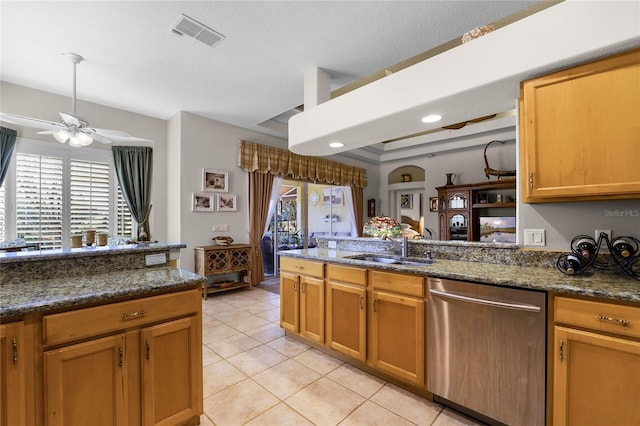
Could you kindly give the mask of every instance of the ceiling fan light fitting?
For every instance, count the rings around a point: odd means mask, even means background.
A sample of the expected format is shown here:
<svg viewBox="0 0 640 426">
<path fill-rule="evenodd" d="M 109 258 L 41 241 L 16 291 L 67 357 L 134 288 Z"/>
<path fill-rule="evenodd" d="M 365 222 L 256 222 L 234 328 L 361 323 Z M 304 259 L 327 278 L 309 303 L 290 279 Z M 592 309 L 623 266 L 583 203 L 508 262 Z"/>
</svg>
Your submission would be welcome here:
<svg viewBox="0 0 640 426">
<path fill-rule="evenodd" d="M 61 143 L 66 143 L 69 139 L 71 135 L 70 134 L 67 130 L 62 129 L 54 132 L 53 135 L 56 140 Z"/>
</svg>

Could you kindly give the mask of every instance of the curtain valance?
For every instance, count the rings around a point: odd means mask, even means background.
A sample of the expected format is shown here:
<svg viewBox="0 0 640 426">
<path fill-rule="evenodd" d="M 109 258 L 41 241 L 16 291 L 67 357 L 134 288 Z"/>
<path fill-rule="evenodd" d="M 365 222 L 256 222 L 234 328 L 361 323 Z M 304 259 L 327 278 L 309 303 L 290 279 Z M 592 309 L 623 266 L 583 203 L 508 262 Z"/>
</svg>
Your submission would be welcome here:
<svg viewBox="0 0 640 426">
<path fill-rule="evenodd" d="M 284 149 L 259 144 L 243 140 L 239 142 L 238 165 L 246 171 L 277 175 L 289 178 L 333 185 L 363 187 L 367 187 L 366 169 L 347 165 L 338 162 L 317 157 L 299 155 Z"/>
</svg>

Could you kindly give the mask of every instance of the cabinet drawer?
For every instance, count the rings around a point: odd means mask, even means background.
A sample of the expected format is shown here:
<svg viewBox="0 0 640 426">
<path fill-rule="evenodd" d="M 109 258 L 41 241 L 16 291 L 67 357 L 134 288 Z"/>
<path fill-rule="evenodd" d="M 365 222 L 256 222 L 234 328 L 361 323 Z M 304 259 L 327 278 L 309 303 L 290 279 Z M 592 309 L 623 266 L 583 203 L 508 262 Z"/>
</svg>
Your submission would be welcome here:
<svg viewBox="0 0 640 426">
<path fill-rule="evenodd" d="M 280 257 L 280 269 L 283 271 L 294 272 L 294 273 L 323 278 L 323 270 L 324 264 L 320 262 L 316 262 L 303 260 L 296 258 L 292 258 Z"/>
<path fill-rule="evenodd" d="M 366 280 L 367 270 L 358 268 L 341 266 L 332 264 L 326 264 L 326 278 L 333 281 L 342 282 L 366 286 Z"/>
<path fill-rule="evenodd" d="M 49 346 L 73 341 L 155 322 L 199 312 L 201 302 L 199 289 L 156 296 L 71 311 L 62 313 L 47 315 L 43 317 L 43 346 Z"/>
<path fill-rule="evenodd" d="M 555 297 L 555 321 L 558 323 L 583 327 L 595 330 L 635 337 L 640 339 L 640 308 L 609 303 L 581 300 L 562 297 Z M 627 321 L 626 325 L 622 322 Z"/>
<path fill-rule="evenodd" d="M 420 297 L 424 297 L 424 279 L 421 277 L 392 273 L 377 271 L 370 271 L 370 277 L 373 289 L 384 290 Z"/>
</svg>

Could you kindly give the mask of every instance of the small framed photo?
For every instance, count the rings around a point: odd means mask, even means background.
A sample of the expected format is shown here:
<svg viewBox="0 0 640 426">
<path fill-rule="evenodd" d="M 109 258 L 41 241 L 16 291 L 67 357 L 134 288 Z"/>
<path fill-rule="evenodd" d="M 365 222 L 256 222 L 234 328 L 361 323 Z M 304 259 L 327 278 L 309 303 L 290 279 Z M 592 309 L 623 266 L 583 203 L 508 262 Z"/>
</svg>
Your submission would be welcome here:
<svg viewBox="0 0 640 426">
<path fill-rule="evenodd" d="M 221 212 L 237 211 L 237 196 L 234 194 L 217 194 L 217 210 Z"/>
<path fill-rule="evenodd" d="M 432 212 L 437 212 L 438 210 L 438 197 L 430 197 L 429 200 L 429 211 Z"/>
<path fill-rule="evenodd" d="M 202 191 L 219 192 L 228 192 L 229 188 L 229 181 L 228 172 L 226 171 L 207 169 L 202 169 Z"/>
<path fill-rule="evenodd" d="M 413 194 L 401 194 L 400 197 L 400 207 L 403 209 L 412 209 Z"/>
<path fill-rule="evenodd" d="M 343 204 L 342 199 L 343 198 L 342 193 L 342 188 L 338 187 L 333 188 L 329 188 L 323 189 L 323 207 L 334 206 L 340 206 Z"/>
<path fill-rule="evenodd" d="M 197 212 L 214 212 L 214 202 L 213 195 L 208 193 L 192 193 L 192 211 Z"/>
</svg>

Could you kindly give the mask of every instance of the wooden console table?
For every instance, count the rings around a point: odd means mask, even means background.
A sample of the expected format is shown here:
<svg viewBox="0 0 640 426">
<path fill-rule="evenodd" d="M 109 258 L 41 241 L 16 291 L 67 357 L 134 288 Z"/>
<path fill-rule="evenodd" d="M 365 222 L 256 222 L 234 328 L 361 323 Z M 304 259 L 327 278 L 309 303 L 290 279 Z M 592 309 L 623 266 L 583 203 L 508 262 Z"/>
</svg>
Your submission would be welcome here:
<svg viewBox="0 0 640 426">
<path fill-rule="evenodd" d="M 203 246 L 195 247 L 195 272 L 208 278 L 214 276 L 236 272 L 239 276 L 237 280 L 233 280 L 223 277 L 210 283 L 207 281 L 203 288 L 203 298 L 207 299 L 208 294 L 244 287 L 249 287 L 251 290 L 251 262 L 252 246 L 245 244 L 234 244 L 225 246 L 221 245 Z"/>
</svg>

